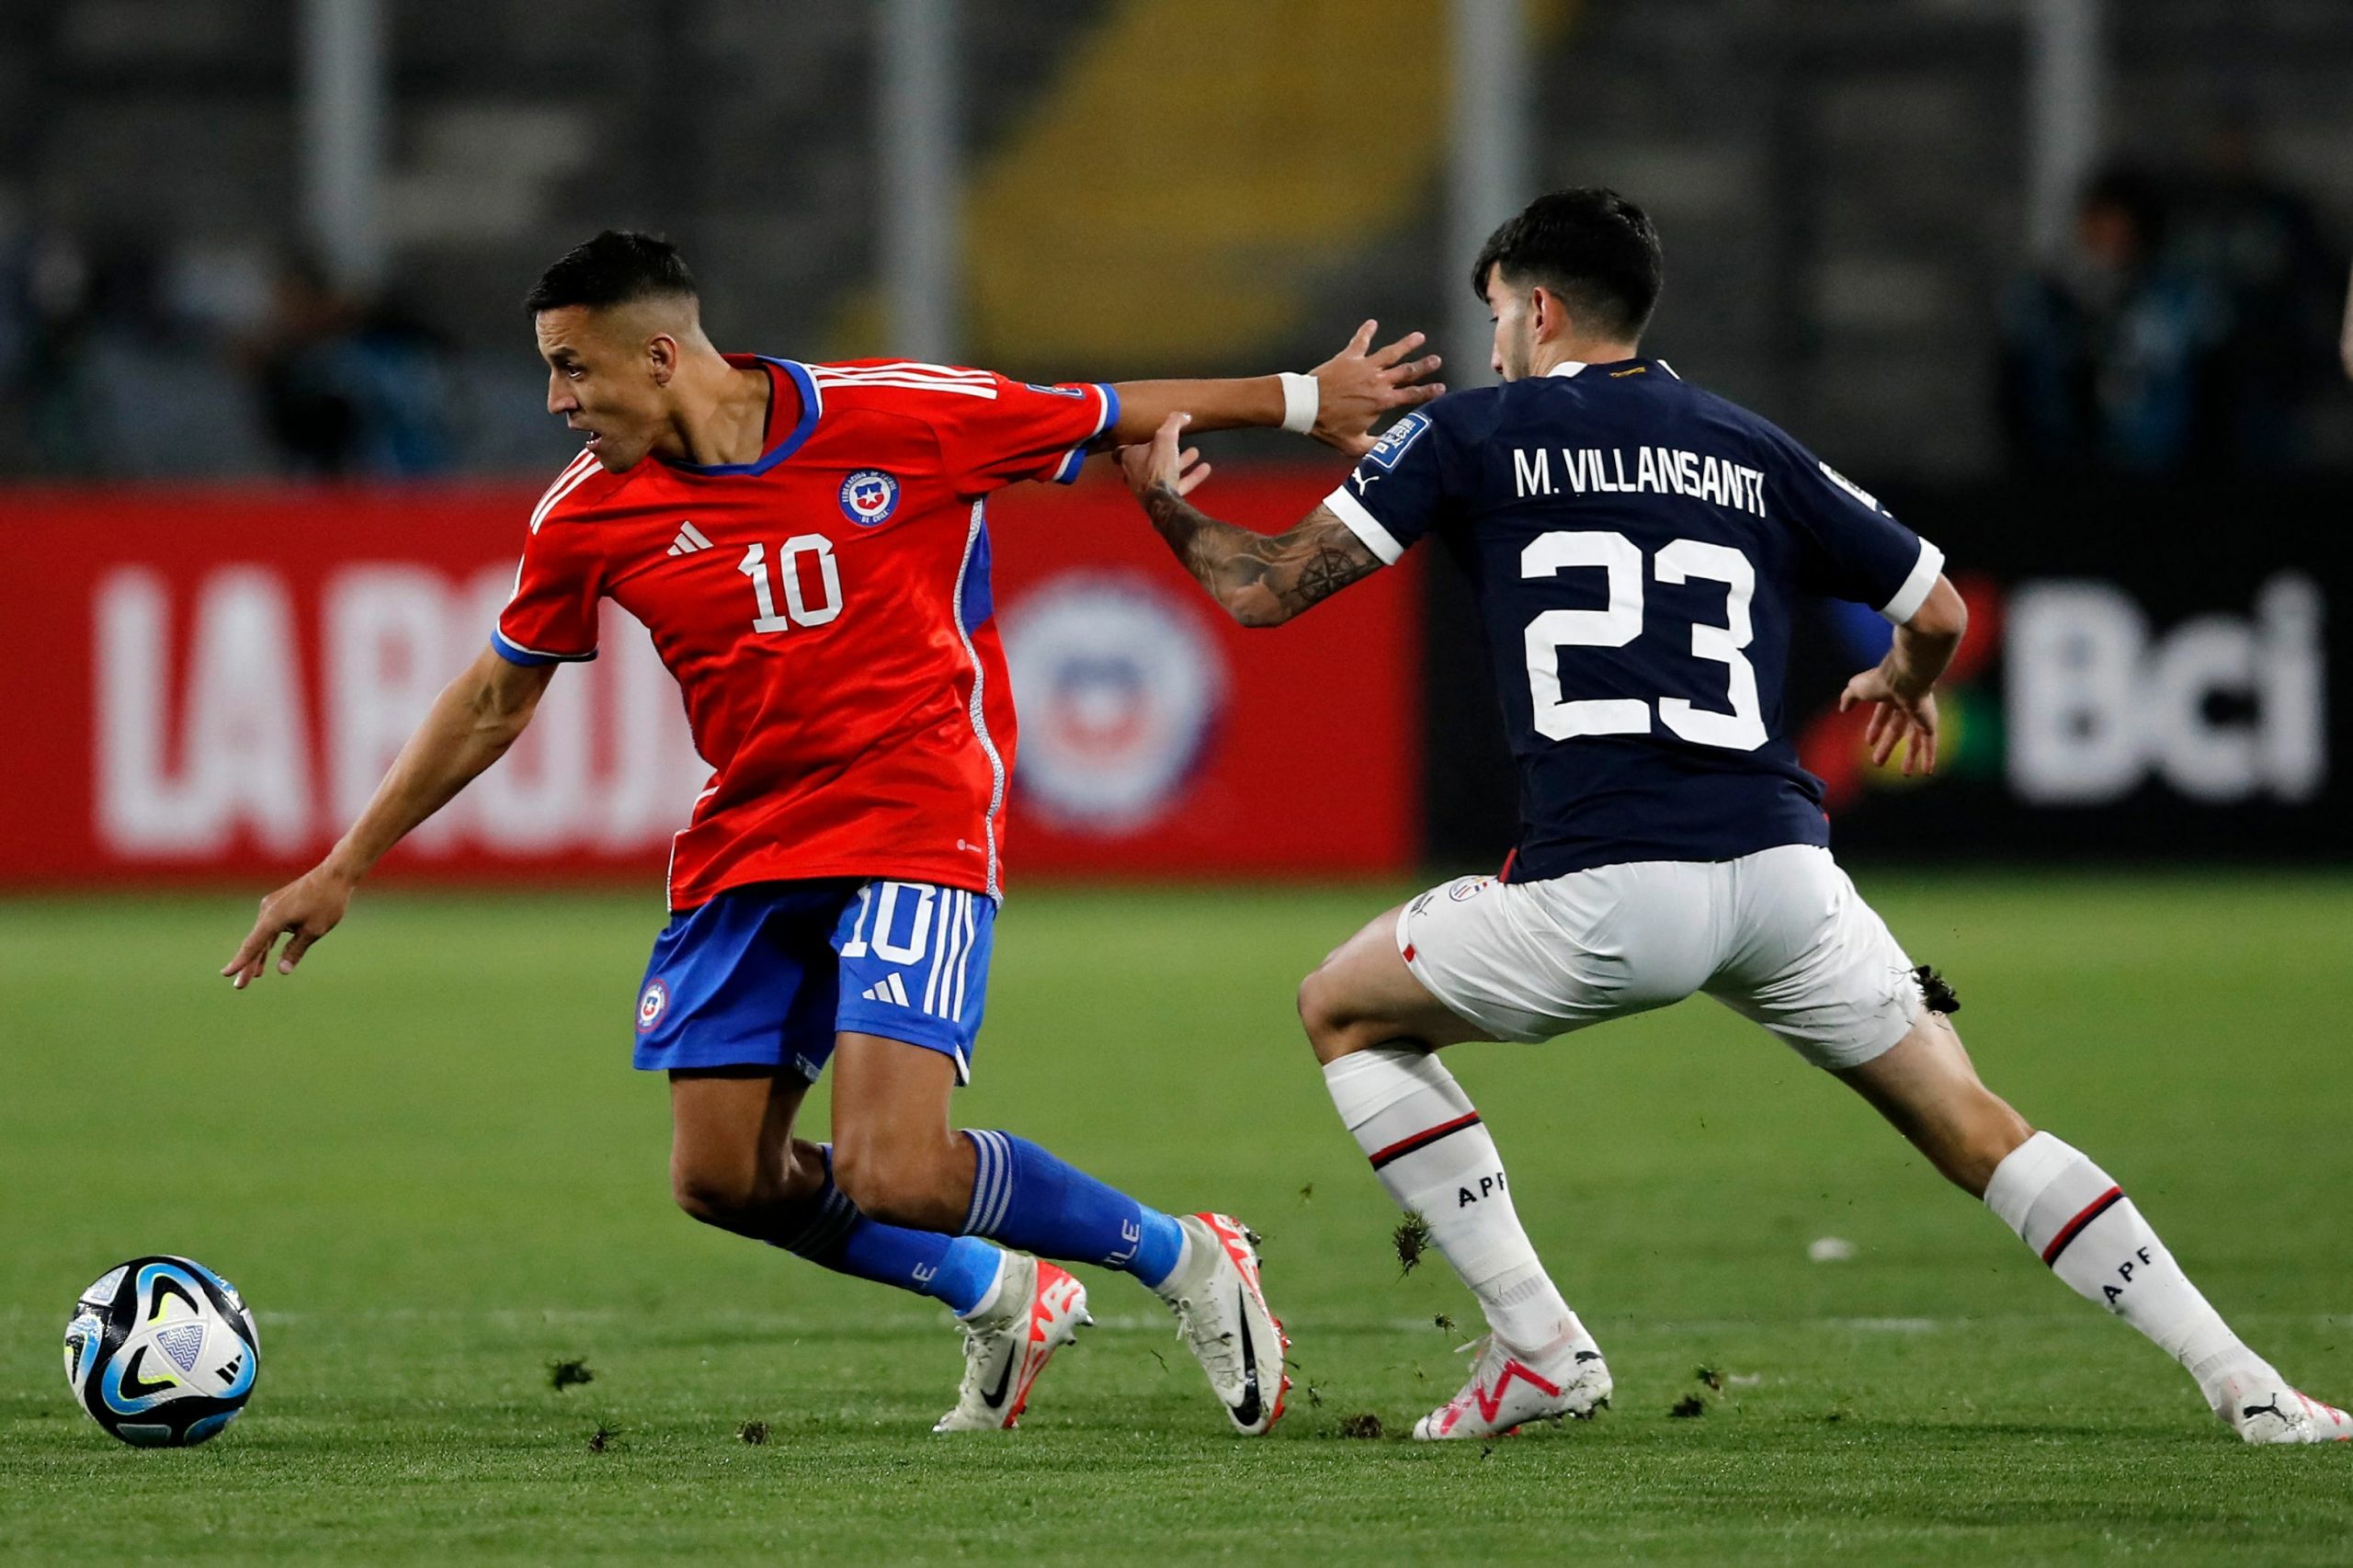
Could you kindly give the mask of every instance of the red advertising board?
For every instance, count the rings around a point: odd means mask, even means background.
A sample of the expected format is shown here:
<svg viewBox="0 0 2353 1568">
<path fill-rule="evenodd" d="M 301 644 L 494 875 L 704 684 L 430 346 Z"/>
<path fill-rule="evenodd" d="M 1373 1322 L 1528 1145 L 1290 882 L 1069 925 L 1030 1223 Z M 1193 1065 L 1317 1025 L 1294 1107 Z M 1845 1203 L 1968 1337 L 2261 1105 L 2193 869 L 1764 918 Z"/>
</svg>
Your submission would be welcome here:
<svg viewBox="0 0 2353 1568">
<path fill-rule="evenodd" d="M 519 488 L 15 491 L 0 494 L 0 559 L 17 607 L 0 624 L 0 696 L 15 722 L 0 765 L 0 883 L 19 886 L 264 879 L 310 863 L 359 809 L 436 690 L 480 650 L 506 592 L 536 489 Z M 1006 858 L 1013 877 L 1370 874 L 1409 865 L 1419 847 L 1419 601 L 1407 567 L 1384 571 L 1290 627 L 1245 633 L 1186 580 L 1119 486 L 1093 474 L 1069 491 L 1023 485 L 991 503 L 996 597 L 1022 721 Z M 610 605 L 600 660 L 561 672 L 524 742 L 386 863 L 387 874 L 514 883 L 588 875 L 655 874 L 709 771 L 694 755 L 676 691 L 642 630 Z M 1272 529 L 1303 513 L 1333 477 L 1302 471 L 1216 481 L 1215 504 L 1226 514 Z"/>
</svg>

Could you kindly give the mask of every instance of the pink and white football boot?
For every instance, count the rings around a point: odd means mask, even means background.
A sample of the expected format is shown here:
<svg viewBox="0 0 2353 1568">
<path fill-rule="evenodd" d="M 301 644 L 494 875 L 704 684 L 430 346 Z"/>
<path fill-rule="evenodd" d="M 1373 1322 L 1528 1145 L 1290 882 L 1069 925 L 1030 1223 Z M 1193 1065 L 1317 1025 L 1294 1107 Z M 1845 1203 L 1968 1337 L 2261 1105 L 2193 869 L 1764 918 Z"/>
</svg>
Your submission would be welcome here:
<svg viewBox="0 0 2353 1568">
<path fill-rule="evenodd" d="M 934 1432 L 1010 1429 L 1016 1426 L 1036 1381 L 1056 1351 L 1074 1341 L 1079 1328 L 1092 1325 L 1084 1285 L 1058 1266 L 1022 1254 L 1008 1252 L 995 1302 L 963 1322 L 966 1366 L 956 1405 L 935 1425 Z"/>
<path fill-rule="evenodd" d="M 1463 1348 L 1476 1353 L 1471 1380 L 1453 1399 L 1416 1422 L 1413 1436 L 1417 1440 L 1483 1438 L 1503 1435 L 1531 1420 L 1588 1419 L 1609 1400 L 1613 1383 L 1597 1344 L 1582 1333 L 1567 1335 L 1544 1351 L 1533 1354 L 1514 1349 L 1491 1334 Z"/>
<path fill-rule="evenodd" d="M 2220 1412 L 2245 1443 L 2256 1445 L 2309 1444 L 2335 1441 L 2353 1441 L 2353 1416 L 2273 1379 L 2225 1389 L 2226 1402 Z"/>
<path fill-rule="evenodd" d="M 1265 1435 L 1283 1414 L 1290 1381 L 1285 1372 L 1285 1356 L 1290 1342 L 1265 1301 L 1254 1239 L 1245 1225 L 1227 1215 L 1207 1212 L 1177 1218 L 1188 1244 L 1183 1259 L 1173 1275 L 1155 1289 L 1176 1314 L 1180 1336 L 1200 1364 L 1234 1428 L 1243 1435 Z"/>
</svg>

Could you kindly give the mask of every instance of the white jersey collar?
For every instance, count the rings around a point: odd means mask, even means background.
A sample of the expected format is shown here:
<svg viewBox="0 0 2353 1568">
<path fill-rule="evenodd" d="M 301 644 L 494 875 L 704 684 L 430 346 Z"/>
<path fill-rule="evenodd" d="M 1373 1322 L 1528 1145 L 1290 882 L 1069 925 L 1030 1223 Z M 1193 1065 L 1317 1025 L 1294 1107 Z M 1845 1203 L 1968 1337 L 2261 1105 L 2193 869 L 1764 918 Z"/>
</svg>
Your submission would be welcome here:
<svg viewBox="0 0 2353 1568">
<path fill-rule="evenodd" d="M 1570 360 L 1558 363 L 1545 373 L 1548 376 L 1573 378 L 1588 368 L 1586 362 Z"/>
</svg>

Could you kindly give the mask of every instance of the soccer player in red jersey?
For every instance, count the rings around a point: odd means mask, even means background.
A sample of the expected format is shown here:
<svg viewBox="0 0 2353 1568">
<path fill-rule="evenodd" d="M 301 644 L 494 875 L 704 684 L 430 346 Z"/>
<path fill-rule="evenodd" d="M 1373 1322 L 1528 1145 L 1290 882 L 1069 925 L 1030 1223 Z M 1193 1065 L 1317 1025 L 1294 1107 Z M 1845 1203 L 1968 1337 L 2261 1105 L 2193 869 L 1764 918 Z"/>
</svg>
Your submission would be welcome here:
<svg viewBox="0 0 2353 1568">
<path fill-rule="evenodd" d="M 609 597 L 644 624 L 683 691 L 697 749 L 715 771 L 672 846 L 667 906 L 636 1006 L 636 1065 L 669 1074 L 673 1112 L 672 1191 L 691 1216 L 849 1273 L 941 1299 L 965 1324 L 965 1383 L 939 1430 L 1012 1426 L 1044 1361 L 1088 1319 L 1080 1283 L 1035 1254 L 1129 1271 L 1166 1300 L 1237 1430 L 1263 1434 L 1282 1412 L 1284 1339 L 1266 1303 L 1248 1233 L 1228 1216 L 1161 1214 L 1009 1132 L 951 1129 L 949 1091 L 968 1078 L 985 993 L 1017 722 L 991 604 L 986 496 L 1021 479 L 1073 479 L 1088 452 L 1145 438 L 1179 408 L 1198 429 L 1280 425 L 1360 456 L 1375 422 L 1439 394 L 1418 334 L 1371 350 L 1372 323 L 1312 376 L 1038 386 L 981 370 L 887 360 L 821 366 L 718 352 L 701 329 L 696 285 L 674 248 L 649 235 L 607 232 L 557 261 L 525 301 L 550 374 L 548 406 L 587 441 L 534 507 L 514 594 L 482 655 L 442 693 L 355 824 L 315 869 L 270 895 L 224 973 L 241 989 L 261 974 L 283 936 L 282 974 L 338 922 L 367 870 L 513 744 L 559 665 L 596 656 L 599 601 Z M 835 1145 L 792 1137 L 800 1103 L 830 1060 Z"/>
</svg>

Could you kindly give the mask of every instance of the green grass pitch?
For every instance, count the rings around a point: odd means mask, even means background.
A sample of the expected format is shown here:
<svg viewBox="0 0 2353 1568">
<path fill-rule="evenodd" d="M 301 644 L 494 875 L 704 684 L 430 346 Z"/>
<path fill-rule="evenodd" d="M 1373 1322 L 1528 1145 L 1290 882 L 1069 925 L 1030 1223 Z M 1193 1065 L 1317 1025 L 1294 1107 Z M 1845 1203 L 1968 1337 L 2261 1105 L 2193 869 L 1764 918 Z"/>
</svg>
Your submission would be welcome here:
<svg viewBox="0 0 2353 1568">
<path fill-rule="evenodd" d="M 1439 1260 L 1401 1276 L 1391 1208 L 1335 1120 L 1290 1011 L 1295 977 L 1397 890 L 1021 893 L 1003 916 L 990 1017 L 961 1119 L 1021 1130 L 1165 1208 L 1228 1207 L 1264 1232 L 1269 1292 L 1296 1334 L 1292 1412 L 1270 1441 L 1234 1440 L 1165 1319 L 1131 1281 L 1089 1274 L 1100 1327 L 1054 1365 L 1016 1435 L 933 1438 L 961 1363 L 942 1311 L 692 1224 L 668 1204 L 664 1085 L 626 1066 L 634 984 L 658 915 L 650 895 L 467 899 L 372 893 L 298 975 L 237 996 L 212 975 L 248 918 L 245 899 L 17 900 L 0 915 L 0 1559 L 325 1562 L 1978 1562 L 2353 1560 L 2353 1449 L 2243 1450 L 2161 1355 L 2058 1285 L 1986 1212 L 1943 1187 L 1865 1108 L 1732 1015 L 1703 1001 L 1544 1047 L 1467 1047 L 1451 1060 L 1494 1127 L 1537 1244 L 1609 1353 L 1619 1397 L 1599 1419 L 1481 1447 L 1394 1439 L 1455 1385 L 1474 1312 Z M 1910 949 L 1958 984 L 1963 1032 L 1995 1086 L 2113 1170 L 2241 1331 L 2318 1394 L 2353 1397 L 2353 1077 L 2340 986 L 2353 971 L 2353 879 L 1860 877 Z M 122 1256 L 188 1252 L 235 1278 L 261 1314 L 265 1360 L 254 1405 L 221 1441 L 187 1453 L 122 1449 L 68 1403 L 58 1341 L 74 1291 Z M 595 1381 L 557 1392 L 550 1363 L 576 1357 Z M 1822 1235 L 1852 1242 L 1850 1262 L 1808 1260 Z M 1365 1413 L 1391 1437 L 1341 1437 Z"/>
</svg>

